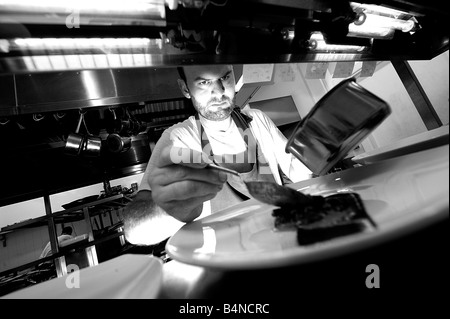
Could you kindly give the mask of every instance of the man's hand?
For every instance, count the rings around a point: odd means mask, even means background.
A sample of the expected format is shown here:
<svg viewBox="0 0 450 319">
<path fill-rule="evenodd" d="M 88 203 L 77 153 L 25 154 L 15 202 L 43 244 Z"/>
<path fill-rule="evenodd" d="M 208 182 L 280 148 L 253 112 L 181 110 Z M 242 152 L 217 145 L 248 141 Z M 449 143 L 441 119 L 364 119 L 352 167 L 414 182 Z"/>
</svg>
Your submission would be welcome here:
<svg viewBox="0 0 450 319">
<path fill-rule="evenodd" d="M 182 222 L 188 222 L 192 221 L 202 214 L 203 202 L 210 200 L 222 189 L 224 183 L 227 179 L 227 175 L 222 172 L 218 172 L 214 170 L 205 169 L 207 163 L 211 162 L 203 154 L 187 148 L 177 148 L 169 145 L 164 148 L 156 159 L 149 175 L 149 181 L 152 191 L 152 197 L 155 203 L 170 215 Z"/>
</svg>

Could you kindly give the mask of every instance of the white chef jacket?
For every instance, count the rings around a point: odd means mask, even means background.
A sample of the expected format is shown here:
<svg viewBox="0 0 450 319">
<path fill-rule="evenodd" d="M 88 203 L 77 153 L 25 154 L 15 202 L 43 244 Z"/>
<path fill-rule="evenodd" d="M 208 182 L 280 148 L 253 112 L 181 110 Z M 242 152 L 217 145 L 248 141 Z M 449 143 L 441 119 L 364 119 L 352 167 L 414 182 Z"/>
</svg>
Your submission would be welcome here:
<svg viewBox="0 0 450 319">
<path fill-rule="evenodd" d="M 262 152 L 268 163 L 272 174 L 278 184 L 283 184 L 278 169 L 278 165 L 285 175 L 294 183 L 311 177 L 311 172 L 307 167 L 291 154 L 285 151 L 287 140 L 270 118 L 263 112 L 256 109 L 251 109 L 248 105 L 240 111 L 245 115 L 250 116 L 252 120 L 249 125 L 250 129 L 258 143 Z M 153 152 L 139 187 L 140 190 L 151 190 L 148 177 L 154 165 L 156 159 L 164 147 L 173 143 L 174 147 L 189 148 L 201 152 L 202 150 L 199 128 L 194 115 L 182 122 L 174 125 L 166 130 L 158 141 Z M 213 153 L 217 155 L 228 154 L 237 154 L 245 151 L 246 145 L 235 123 L 231 119 L 221 122 L 209 121 L 200 116 L 200 120 L 205 131 L 208 136 Z M 204 203 L 202 215 L 198 218 L 204 217 L 211 214 L 210 201 Z M 183 223 L 179 222 L 181 227 Z"/>
</svg>

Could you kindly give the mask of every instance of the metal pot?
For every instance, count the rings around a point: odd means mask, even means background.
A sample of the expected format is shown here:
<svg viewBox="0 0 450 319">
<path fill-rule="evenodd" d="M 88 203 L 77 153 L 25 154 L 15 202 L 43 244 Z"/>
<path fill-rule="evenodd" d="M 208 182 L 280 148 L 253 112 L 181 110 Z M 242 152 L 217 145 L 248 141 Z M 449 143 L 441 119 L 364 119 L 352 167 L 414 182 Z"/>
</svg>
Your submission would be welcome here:
<svg viewBox="0 0 450 319">
<path fill-rule="evenodd" d="M 96 157 L 100 156 L 102 142 L 100 137 L 92 136 L 86 136 L 83 145 L 82 150 L 81 152 L 83 156 L 92 157 Z"/>
<path fill-rule="evenodd" d="M 96 157 L 100 156 L 101 150 L 102 141 L 100 137 L 94 136 L 90 134 L 84 121 L 84 112 L 80 110 L 80 117 L 75 133 L 70 133 L 66 141 L 65 152 L 70 155 L 76 155 L 90 157 Z M 84 135 L 78 133 L 81 127 L 81 123 L 83 123 L 88 134 Z"/>
<path fill-rule="evenodd" d="M 82 135 L 74 133 L 70 133 L 66 141 L 65 149 L 65 153 L 69 155 L 76 155 L 74 156 L 80 155 L 84 141 L 84 137 Z"/>
<path fill-rule="evenodd" d="M 112 133 L 114 134 L 109 134 L 106 141 L 108 148 L 109 151 L 113 153 L 120 153 L 128 151 L 131 147 L 132 141 L 131 137 L 123 137 L 116 133 Z"/>
<path fill-rule="evenodd" d="M 67 138 L 65 148 L 65 153 L 69 155 L 76 155 L 74 156 L 80 155 L 84 142 L 84 136 L 78 133 L 80 129 L 81 125 L 83 121 L 84 114 L 80 112 L 80 116 L 79 120 L 75 133 L 70 133 Z"/>
<path fill-rule="evenodd" d="M 117 169 L 121 172 L 124 172 L 123 169 L 132 167 L 138 164 L 144 163 L 147 164 L 149 160 L 151 153 L 150 141 L 147 134 L 141 134 L 135 137 L 131 137 L 131 145 L 130 150 L 117 153 L 111 153 L 108 148 L 107 143 L 107 138 L 105 141 L 104 148 L 109 151 L 104 153 L 104 162 L 106 168 L 112 172 L 116 172 Z"/>
</svg>

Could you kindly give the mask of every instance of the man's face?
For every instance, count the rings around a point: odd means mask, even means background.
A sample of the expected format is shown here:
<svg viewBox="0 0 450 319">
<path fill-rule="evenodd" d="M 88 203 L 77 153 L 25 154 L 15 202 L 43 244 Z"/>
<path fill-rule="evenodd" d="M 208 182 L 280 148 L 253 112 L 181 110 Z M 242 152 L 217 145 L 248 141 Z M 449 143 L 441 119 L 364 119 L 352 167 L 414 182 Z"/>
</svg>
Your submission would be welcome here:
<svg viewBox="0 0 450 319">
<path fill-rule="evenodd" d="M 233 69 L 231 65 L 210 65 L 208 66 L 192 66 L 184 67 L 187 81 L 187 96 L 191 98 L 194 106 L 199 114 L 210 120 L 217 121 L 225 119 L 229 117 L 234 106 L 235 100 L 235 79 Z"/>
</svg>

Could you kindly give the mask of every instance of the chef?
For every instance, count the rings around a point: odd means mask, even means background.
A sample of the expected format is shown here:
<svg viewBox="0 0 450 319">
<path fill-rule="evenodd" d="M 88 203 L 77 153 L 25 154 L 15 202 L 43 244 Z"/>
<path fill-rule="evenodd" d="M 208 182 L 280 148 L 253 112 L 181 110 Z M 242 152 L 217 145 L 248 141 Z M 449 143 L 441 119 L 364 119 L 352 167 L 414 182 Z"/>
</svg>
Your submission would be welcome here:
<svg viewBox="0 0 450 319">
<path fill-rule="evenodd" d="M 296 182 L 310 178 L 311 171 L 291 154 L 285 152 L 285 148 L 287 140 L 268 116 L 261 111 L 246 106 L 242 109 L 235 105 L 235 78 L 232 65 L 202 65 L 179 67 L 180 78 L 178 84 L 184 96 L 191 100 L 197 114 L 167 129 L 158 141 L 153 152 L 140 185 L 139 191 L 132 202 L 128 204 L 124 212 L 125 236 L 130 243 L 138 245 L 153 245 L 171 236 L 184 224 L 244 201 L 250 197 L 243 182 L 251 180 L 275 182 L 281 184 Z M 240 177 L 206 168 L 208 162 L 240 172 Z"/>
</svg>

